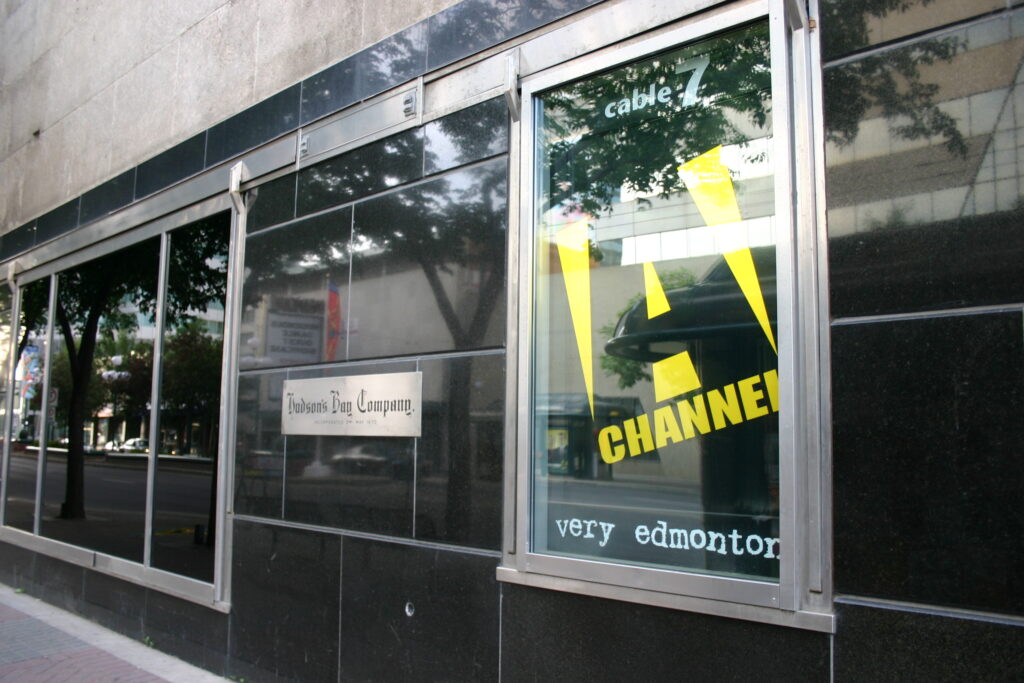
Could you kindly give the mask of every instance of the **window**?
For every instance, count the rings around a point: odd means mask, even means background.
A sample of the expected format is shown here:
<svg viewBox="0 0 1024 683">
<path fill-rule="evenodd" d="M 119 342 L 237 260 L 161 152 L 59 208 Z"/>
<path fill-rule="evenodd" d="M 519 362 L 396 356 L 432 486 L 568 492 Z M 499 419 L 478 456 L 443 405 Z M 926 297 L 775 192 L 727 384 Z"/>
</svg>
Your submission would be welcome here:
<svg viewBox="0 0 1024 683">
<path fill-rule="evenodd" d="M 639 601 L 735 614 L 720 603 L 741 603 L 744 617 L 774 620 L 758 608 L 800 609 L 809 603 L 795 594 L 809 549 L 794 532 L 797 487 L 811 453 L 796 445 L 797 401 L 816 399 L 812 392 L 795 393 L 794 374 L 800 336 L 792 314 L 799 265 L 792 260 L 799 233 L 789 201 L 795 154 L 790 119 L 790 33 L 781 29 L 781 12 L 757 18 L 738 11 L 731 23 L 720 14 L 626 48 L 610 49 L 523 80 L 521 252 L 528 281 L 521 290 L 519 373 L 524 410 L 519 419 L 517 536 L 499 575 L 508 580 Z"/>
<path fill-rule="evenodd" d="M 122 249 L 94 248 L 95 257 L 75 255 L 47 266 L 48 273 L 20 287 L 19 323 L 15 351 L 10 453 L 4 501 L 4 525 L 103 555 L 105 562 L 127 561 L 206 583 L 213 583 L 222 359 L 231 217 L 226 211 L 179 227 L 185 220 L 172 217 L 122 241 Z"/>
</svg>

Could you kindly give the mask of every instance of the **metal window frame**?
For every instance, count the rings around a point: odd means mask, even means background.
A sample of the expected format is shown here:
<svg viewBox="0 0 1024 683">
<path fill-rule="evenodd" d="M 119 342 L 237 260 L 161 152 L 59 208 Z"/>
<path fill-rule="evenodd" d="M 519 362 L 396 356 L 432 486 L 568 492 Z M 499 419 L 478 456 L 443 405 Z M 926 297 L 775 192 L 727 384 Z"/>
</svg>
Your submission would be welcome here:
<svg viewBox="0 0 1024 683">
<path fill-rule="evenodd" d="M 503 560 L 496 574 L 499 580 L 538 587 L 829 632 L 834 629 L 823 518 L 827 487 L 823 430 L 825 408 L 819 389 L 825 361 L 820 335 L 824 295 L 821 287 L 816 195 L 821 189 L 814 175 L 820 129 L 820 108 L 813 104 L 821 89 L 812 76 L 816 57 L 809 35 L 812 26 L 802 0 L 747 0 L 720 7 L 685 20 L 680 6 L 676 22 L 647 35 L 613 34 L 604 29 L 605 44 L 591 46 L 589 55 L 534 60 L 548 65 L 522 78 L 521 120 L 513 125 L 512 142 L 519 169 L 513 168 L 510 202 L 510 280 L 520 285 L 510 294 L 508 376 L 517 380 L 509 389 L 509 406 L 516 406 L 507 439 Z M 780 535 L 789 550 L 780 558 L 780 579 L 775 583 L 627 565 L 531 552 L 529 544 L 531 501 L 532 348 L 534 198 L 534 95 L 568 82 L 761 19 L 768 22 L 771 44 L 775 168 L 775 219 L 778 230 L 777 258 L 780 395 Z M 520 49 L 530 55 L 529 42 Z"/>
</svg>

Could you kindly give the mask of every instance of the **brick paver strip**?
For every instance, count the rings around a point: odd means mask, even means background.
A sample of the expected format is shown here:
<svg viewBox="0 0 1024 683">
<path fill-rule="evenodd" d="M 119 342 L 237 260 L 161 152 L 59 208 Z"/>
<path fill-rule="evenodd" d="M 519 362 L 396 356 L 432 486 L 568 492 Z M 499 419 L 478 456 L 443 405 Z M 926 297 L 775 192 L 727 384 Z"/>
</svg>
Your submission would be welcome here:
<svg viewBox="0 0 1024 683">
<path fill-rule="evenodd" d="M 154 676 L 108 653 L 96 648 L 87 647 L 83 650 L 67 653 L 61 653 L 0 666 L 0 683 L 123 683 L 168 683 L 165 679 Z"/>
</svg>

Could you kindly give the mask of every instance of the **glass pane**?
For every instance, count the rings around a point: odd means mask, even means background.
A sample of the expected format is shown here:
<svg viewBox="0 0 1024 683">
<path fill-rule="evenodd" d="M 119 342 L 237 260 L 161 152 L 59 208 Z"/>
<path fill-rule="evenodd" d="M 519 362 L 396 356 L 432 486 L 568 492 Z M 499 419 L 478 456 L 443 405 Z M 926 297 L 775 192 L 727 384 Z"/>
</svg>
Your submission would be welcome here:
<svg viewBox="0 0 1024 683">
<path fill-rule="evenodd" d="M 351 359 L 499 346 L 503 340 L 505 291 L 505 225 L 507 162 L 502 158 L 442 175 L 434 179 L 356 204 L 352 245 L 352 277 L 348 321 L 348 352 Z"/>
<path fill-rule="evenodd" d="M 543 93 L 536 101 L 537 227 L 535 247 L 532 550 L 640 565 L 773 580 L 778 576 L 778 462 L 777 331 L 775 327 L 775 241 L 768 28 L 755 25 Z"/>
<path fill-rule="evenodd" d="M 11 293 L 6 283 L 0 283 L 0 425 L 7 414 L 7 391 L 10 369 L 8 365 L 10 351 L 12 328 Z M 6 440 L 6 436 L 0 428 L 0 454 Z M 0 469 L 0 483 L 7 476 L 6 472 Z"/>
<path fill-rule="evenodd" d="M 35 493 L 38 464 L 38 431 L 41 426 L 39 415 L 41 404 L 41 393 L 45 384 L 43 373 L 46 350 L 46 332 L 50 282 L 48 278 L 31 283 L 21 289 L 20 321 L 15 352 L 17 360 L 15 379 L 10 458 L 8 476 L 5 525 L 28 531 L 33 531 Z"/>
<path fill-rule="evenodd" d="M 352 214 L 351 207 L 339 210 L 311 217 L 283 227 L 258 233 L 247 238 L 242 320 L 240 332 L 239 363 L 242 369 L 305 364 L 346 359 L 345 315 L 349 274 L 349 248 Z"/>
<path fill-rule="evenodd" d="M 213 577 L 214 542 L 222 355 L 230 225 L 230 214 L 224 213 L 171 232 L 162 367 L 160 433 L 155 490 L 151 565 L 212 583 Z"/>
<path fill-rule="evenodd" d="M 143 560 L 146 486 L 149 451 L 149 417 L 155 328 L 153 314 L 156 305 L 159 239 L 153 238 L 59 274 L 52 363 L 51 402 L 55 403 L 47 428 L 48 449 L 42 535 L 138 562 Z"/>
<path fill-rule="evenodd" d="M 282 512 L 286 436 L 281 435 L 281 404 L 283 385 L 286 374 L 282 372 L 240 376 L 238 382 L 238 409 L 235 456 L 235 513 L 281 518 Z"/>
<path fill-rule="evenodd" d="M 290 435 L 283 438 L 284 466 L 286 475 L 284 489 L 284 517 L 288 520 L 405 537 L 412 536 L 417 438 L 408 437 L 329 436 Z M 353 376 L 416 371 L 416 362 L 406 361 L 375 365 L 347 366 L 289 372 L 289 379 Z M 275 406 L 281 415 L 280 399 Z"/>
</svg>

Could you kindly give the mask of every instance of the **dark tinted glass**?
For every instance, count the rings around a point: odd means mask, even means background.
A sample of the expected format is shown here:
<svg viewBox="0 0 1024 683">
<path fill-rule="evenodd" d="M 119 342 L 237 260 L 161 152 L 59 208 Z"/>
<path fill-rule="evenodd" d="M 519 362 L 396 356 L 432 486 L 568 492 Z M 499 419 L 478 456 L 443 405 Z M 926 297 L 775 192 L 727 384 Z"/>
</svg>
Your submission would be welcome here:
<svg viewBox="0 0 1024 683">
<path fill-rule="evenodd" d="M 247 216 L 246 228 L 249 233 L 295 218 L 296 191 L 297 173 L 292 173 L 261 185 L 249 194 L 255 198 Z"/>
<path fill-rule="evenodd" d="M 504 354 L 420 361 L 423 374 L 423 432 L 416 449 L 416 537 L 453 543 L 498 549 L 500 541 L 500 525 L 502 505 L 502 477 L 504 398 Z"/>
<path fill-rule="evenodd" d="M 349 202 L 419 178 L 423 173 L 423 131 L 417 128 L 375 142 L 303 170 L 299 172 L 297 209 L 300 216 Z"/>
<path fill-rule="evenodd" d="M 967 18 L 1007 7 L 1006 0 L 902 0 L 822 0 L 820 4 L 823 56 L 827 59 L 840 57 L 854 51 L 930 30 Z"/>
<path fill-rule="evenodd" d="M 144 162 L 137 167 L 135 194 L 136 199 L 146 196 L 203 170 L 206 144 L 206 131 L 180 143 L 168 150 Z"/>
<path fill-rule="evenodd" d="M 142 561 L 145 522 L 146 480 L 150 447 L 149 422 L 153 360 L 154 310 L 156 306 L 159 238 L 153 238 L 59 274 L 55 321 L 60 331 L 52 350 L 51 397 L 56 403 L 48 429 L 47 477 L 41 533 L 59 540 L 136 561 Z"/>
<path fill-rule="evenodd" d="M 345 312 L 349 272 L 349 241 L 351 233 L 351 208 L 320 215 L 277 229 L 255 234 L 247 239 L 240 349 L 240 367 L 244 369 L 313 363 L 345 359 Z"/>
<path fill-rule="evenodd" d="M 0 239 L 0 257 L 5 259 L 9 257 L 27 250 L 33 246 L 35 242 L 37 228 L 35 222 L 23 225 L 3 235 Z"/>
<path fill-rule="evenodd" d="M 357 101 L 357 56 L 352 56 L 312 76 L 301 83 L 301 124 L 305 125 L 317 119 L 341 109 Z"/>
<path fill-rule="evenodd" d="M 492 0 L 465 0 L 442 12 L 431 16 L 429 20 L 429 30 L 428 69 L 439 67 L 558 19 L 597 1 L 593 0 L 517 0 L 496 2 Z"/>
<path fill-rule="evenodd" d="M 1024 53 L 1019 47 L 1024 30 L 1024 13 L 1017 12 L 961 30 L 827 69 L 824 76 L 827 120 L 828 216 L 832 314 L 839 317 L 1014 302 L 1024 299 L 1024 240 L 1022 198 L 1024 139 L 1018 133 L 1024 123 L 1018 79 Z"/>
<path fill-rule="evenodd" d="M 375 44 L 357 55 L 358 75 L 357 90 L 359 99 L 364 99 L 419 76 L 425 71 L 426 61 L 425 41 L 426 37 L 426 22 L 421 22 Z"/>
<path fill-rule="evenodd" d="M 222 161 L 275 138 L 279 135 L 298 127 L 300 100 L 300 85 L 296 84 L 252 106 L 238 114 L 208 129 L 205 162 L 206 167 L 210 167 Z"/>
<path fill-rule="evenodd" d="M 59 236 L 75 228 L 79 223 L 79 215 L 81 198 L 77 198 L 54 209 L 38 218 L 34 236 L 35 244 L 39 244 Z"/>
<path fill-rule="evenodd" d="M 170 233 L 170 258 L 167 282 L 160 410 L 160 433 L 153 517 L 151 565 L 212 583 L 213 575 L 216 485 L 224 314 L 231 214 L 223 213 Z"/>
<path fill-rule="evenodd" d="M 431 122 L 424 126 L 424 170 L 427 175 L 439 172 L 507 151 L 508 147 L 508 111 L 503 99 L 497 98 Z"/>
<path fill-rule="evenodd" d="M 46 352 L 46 334 L 50 279 L 46 278 L 29 284 L 21 289 L 20 319 L 17 331 L 15 353 L 16 361 L 10 459 L 7 475 L 7 491 L 5 525 L 32 532 L 33 527 L 37 472 L 39 462 L 38 437 L 43 424 L 39 417 L 42 395 L 45 385 L 44 371 Z"/>
<path fill-rule="evenodd" d="M 81 206 L 79 216 L 79 223 L 84 224 L 114 211 L 131 203 L 134 197 L 136 170 L 133 168 L 87 192 L 81 198 Z"/>
<path fill-rule="evenodd" d="M 285 437 L 281 435 L 281 410 L 282 388 L 286 372 L 241 375 L 238 382 L 238 401 L 235 476 L 235 509 L 236 513 L 280 518 L 282 511 L 282 489 L 285 460 Z"/>
<path fill-rule="evenodd" d="M 505 287 L 505 224 L 507 164 L 503 158 L 451 174 L 357 204 L 353 240 L 353 269 L 349 316 L 349 355 L 351 359 L 500 345 L 503 338 Z"/>
<path fill-rule="evenodd" d="M 285 519 L 362 531 L 409 537 L 412 533 L 414 465 L 416 461 L 415 439 L 407 437 L 287 436 L 285 443 L 286 452 Z M 289 379 L 409 372 L 417 369 L 415 363 L 405 362 L 289 373 Z M 280 414 L 280 401 L 276 408 Z"/>
</svg>

